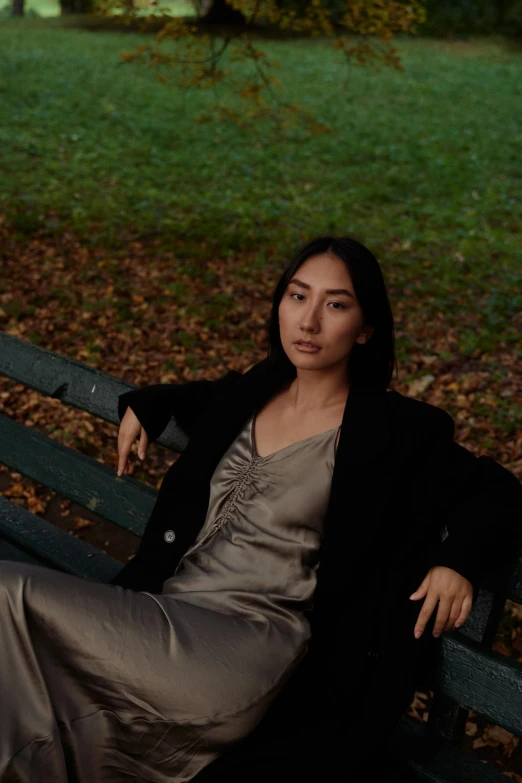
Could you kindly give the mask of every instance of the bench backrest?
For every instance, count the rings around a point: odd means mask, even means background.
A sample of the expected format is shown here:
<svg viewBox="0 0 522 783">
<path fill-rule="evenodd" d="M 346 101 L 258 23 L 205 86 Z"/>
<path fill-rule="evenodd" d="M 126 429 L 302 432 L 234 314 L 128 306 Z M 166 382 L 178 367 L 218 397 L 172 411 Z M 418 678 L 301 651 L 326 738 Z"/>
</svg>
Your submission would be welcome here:
<svg viewBox="0 0 522 783">
<path fill-rule="evenodd" d="M 115 470 L 41 433 L 34 427 L 26 426 L 0 414 L 0 461 L 12 469 L 51 489 L 108 521 L 141 536 L 156 500 L 157 491 L 129 476 L 118 477 Z M 136 387 L 112 376 L 5 333 L 0 333 L 0 373 L 47 396 L 118 425 L 117 400 L 120 394 Z M 26 560 L 37 559 L 68 572 L 107 582 L 121 567 L 121 563 L 0 496 L 0 537 L 5 540 L 4 551 L 14 545 L 27 554 Z M 171 422 L 157 442 L 180 454 L 187 442 L 187 436 Z"/>
<path fill-rule="evenodd" d="M 522 664 L 490 649 L 507 598 L 522 604 L 522 551 L 515 566 L 503 595 L 496 594 L 485 585 L 479 592 L 470 616 L 461 630 L 445 633 L 442 639 L 436 696 L 445 709 L 432 711 L 437 717 L 435 729 L 438 734 L 455 737 L 455 726 L 450 717 L 443 719 L 440 714 L 447 711 L 448 703 L 474 712 L 518 735 L 522 735 Z M 0 462 L 49 488 L 109 521 L 138 535 L 142 534 L 157 496 L 156 491 L 129 476 L 118 477 L 115 470 L 37 431 L 0 414 Z M 118 425 L 117 402 L 119 394 L 136 387 L 117 378 L 5 333 L 0 333 L 0 373 L 43 394 Z M 120 562 L 0 496 L 0 558 L 34 560 L 71 573 L 108 582 L 122 566 Z M 187 436 L 171 422 L 157 443 L 180 454 L 187 442 Z"/>
</svg>

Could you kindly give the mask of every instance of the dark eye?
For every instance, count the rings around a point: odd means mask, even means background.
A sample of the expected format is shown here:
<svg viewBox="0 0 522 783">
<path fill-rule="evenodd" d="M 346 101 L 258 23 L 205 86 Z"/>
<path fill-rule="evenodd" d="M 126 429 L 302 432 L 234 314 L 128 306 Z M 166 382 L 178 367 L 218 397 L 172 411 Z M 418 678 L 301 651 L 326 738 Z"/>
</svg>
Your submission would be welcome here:
<svg viewBox="0 0 522 783">
<path fill-rule="evenodd" d="M 335 307 L 334 309 L 346 309 L 346 306 L 340 302 L 332 302 L 328 304 L 332 304 L 339 305 L 339 307 Z M 298 292 L 293 292 L 289 294 L 290 298 L 297 296 L 304 298 L 304 295 L 303 295 Z M 302 299 L 300 299 L 296 301 L 302 301 Z"/>
</svg>

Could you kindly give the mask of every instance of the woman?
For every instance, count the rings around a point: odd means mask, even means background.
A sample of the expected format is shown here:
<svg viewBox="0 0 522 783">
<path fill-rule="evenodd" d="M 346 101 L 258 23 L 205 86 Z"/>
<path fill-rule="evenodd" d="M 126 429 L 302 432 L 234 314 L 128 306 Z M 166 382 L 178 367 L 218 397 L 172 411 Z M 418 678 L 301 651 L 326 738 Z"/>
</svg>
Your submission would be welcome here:
<svg viewBox="0 0 522 783">
<path fill-rule="evenodd" d="M 173 415 L 189 437 L 189 445 L 167 472 L 137 554 L 107 586 L 35 566 L 1 563 L 5 598 L 2 610 L 3 684 L 0 779 L 67 781 L 240 781 L 328 779 L 342 766 L 375 769 L 375 748 L 391 732 L 410 700 L 443 631 L 463 624 L 471 609 L 474 589 L 487 569 L 506 563 L 510 544 L 521 545 L 522 488 L 515 476 L 487 457 L 478 458 L 454 442 L 452 417 L 435 407 L 386 390 L 394 367 L 393 321 L 382 275 L 375 257 L 354 239 L 324 237 L 304 245 L 282 275 L 274 293 L 268 357 L 243 375 L 234 371 L 217 380 L 150 386 L 120 395 L 119 475 L 125 472 L 132 444 L 138 436 L 140 453 L 159 436 Z"/>
</svg>

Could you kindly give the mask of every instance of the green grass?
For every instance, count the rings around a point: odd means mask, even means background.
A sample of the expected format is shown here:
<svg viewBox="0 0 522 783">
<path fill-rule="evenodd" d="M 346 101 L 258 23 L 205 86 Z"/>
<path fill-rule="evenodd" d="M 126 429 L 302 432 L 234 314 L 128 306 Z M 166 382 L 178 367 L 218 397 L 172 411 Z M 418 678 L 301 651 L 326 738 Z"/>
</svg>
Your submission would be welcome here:
<svg viewBox="0 0 522 783">
<path fill-rule="evenodd" d="M 60 17 L 60 5 L 59 0 L 25 0 L 24 10 L 29 18 L 35 14 L 46 19 Z M 193 15 L 194 9 L 190 0 L 161 0 L 162 8 L 169 9 L 172 15 Z M 4 3 L 0 1 L 0 12 L 5 12 L 10 10 L 12 3 L 8 0 L 4 0 Z M 137 15 L 142 15 L 140 11 Z"/>
<path fill-rule="evenodd" d="M 60 15 L 60 8 L 58 0 L 25 0 L 24 10 L 26 14 L 30 15 L 34 13 L 41 17 L 56 17 Z M 0 5 L 0 9 L 5 10 L 10 9 L 12 3 L 8 2 L 2 2 Z"/>
<path fill-rule="evenodd" d="M 397 264 L 436 259 L 436 269 L 420 265 L 411 292 L 436 299 L 447 296 L 457 275 L 465 281 L 471 297 L 477 273 L 510 275 L 520 291 L 520 234 L 522 111 L 522 59 L 498 40 L 446 42 L 423 39 L 398 41 L 406 72 L 352 68 L 345 85 L 343 60 L 324 40 L 264 41 L 259 46 L 282 63 L 278 73 L 288 100 L 296 101 L 333 126 L 333 134 L 313 138 L 301 127 L 286 140 L 276 140 L 262 123 L 254 136 L 228 124 L 198 124 L 196 116 L 214 100 L 213 92 L 177 90 L 158 83 L 151 69 L 135 64 L 122 64 L 119 54 L 152 39 L 135 33 L 95 32 L 59 26 L 60 20 L 6 20 L 0 25 L 2 110 L 0 121 L 0 141 L 3 150 L 0 207 L 21 231 L 74 229 L 88 242 L 116 243 L 130 225 L 135 235 L 161 236 L 166 243 L 181 237 L 188 242 L 204 239 L 224 252 L 255 248 L 261 263 L 279 242 L 287 246 L 319 232 L 351 232 L 377 251 L 395 249 Z M 514 314 L 520 307 L 520 294 L 491 280 L 492 316 L 501 309 Z M 237 108 L 242 103 L 221 88 L 221 99 Z M 477 338 L 472 326 L 467 337 L 470 347 Z"/>
</svg>

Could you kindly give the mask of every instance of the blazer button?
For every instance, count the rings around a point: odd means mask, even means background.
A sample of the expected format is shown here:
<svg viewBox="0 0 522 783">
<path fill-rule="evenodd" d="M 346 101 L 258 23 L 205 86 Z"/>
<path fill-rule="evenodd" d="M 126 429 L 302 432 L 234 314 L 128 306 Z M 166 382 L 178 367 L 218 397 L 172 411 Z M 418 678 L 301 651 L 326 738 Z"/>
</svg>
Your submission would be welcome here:
<svg viewBox="0 0 522 783">
<path fill-rule="evenodd" d="M 167 530 L 164 534 L 164 539 L 167 543 L 171 543 L 173 542 L 175 538 L 175 534 L 173 530 Z"/>
</svg>

